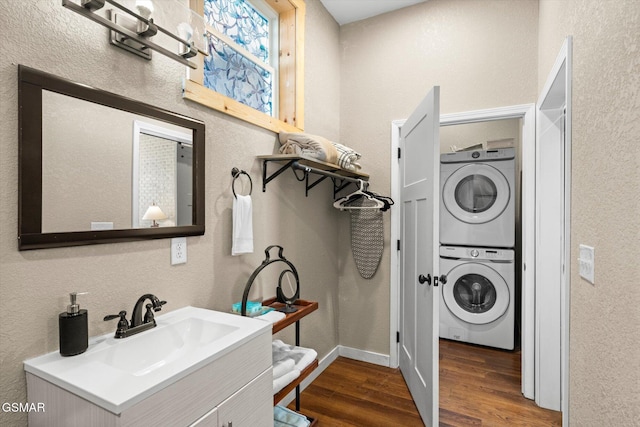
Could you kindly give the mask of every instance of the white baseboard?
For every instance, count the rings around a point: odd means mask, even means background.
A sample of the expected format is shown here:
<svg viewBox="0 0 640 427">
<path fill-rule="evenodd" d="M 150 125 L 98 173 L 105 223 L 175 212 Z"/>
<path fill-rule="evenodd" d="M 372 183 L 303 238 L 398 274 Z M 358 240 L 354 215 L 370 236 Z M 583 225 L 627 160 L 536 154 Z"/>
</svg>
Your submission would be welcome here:
<svg viewBox="0 0 640 427">
<path fill-rule="evenodd" d="M 382 354 L 353 348 L 340 345 L 338 345 L 323 358 L 319 361 L 318 368 L 313 371 L 310 375 L 301 382 L 300 389 L 302 391 L 310 384 L 334 361 L 340 356 L 351 359 L 365 362 L 387 367 L 389 367 L 390 359 L 389 355 Z M 288 394 L 279 403 L 279 405 L 286 406 L 295 399 L 295 390 Z"/>
<path fill-rule="evenodd" d="M 389 355 L 386 355 L 369 351 L 357 349 L 340 345 L 337 347 L 338 351 L 338 355 L 351 359 L 361 361 L 378 365 L 388 367 L 390 366 L 390 359 Z"/>
</svg>

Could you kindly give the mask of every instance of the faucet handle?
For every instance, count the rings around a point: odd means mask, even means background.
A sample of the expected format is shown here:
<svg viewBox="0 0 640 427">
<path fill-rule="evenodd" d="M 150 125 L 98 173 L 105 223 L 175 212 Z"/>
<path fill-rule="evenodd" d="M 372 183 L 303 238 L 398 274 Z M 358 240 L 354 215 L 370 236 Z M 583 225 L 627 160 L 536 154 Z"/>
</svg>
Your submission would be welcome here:
<svg viewBox="0 0 640 427">
<path fill-rule="evenodd" d="M 112 320 L 118 318 L 120 319 L 117 326 L 116 334 L 116 338 L 120 338 L 124 335 L 121 334 L 129 328 L 129 324 L 126 318 L 126 311 L 119 311 L 119 314 L 115 315 L 109 315 L 105 316 L 103 320 L 106 321 Z"/>
<path fill-rule="evenodd" d="M 158 307 L 153 310 L 155 311 L 160 311 L 163 305 L 167 304 L 167 301 L 163 300 L 159 302 L 159 306 Z"/>
<path fill-rule="evenodd" d="M 144 317 L 143 323 L 149 323 L 154 322 L 153 305 L 149 303 L 144 307 L 146 307 L 146 311 Z"/>
<path fill-rule="evenodd" d="M 126 322 L 126 311 L 122 310 L 124 311 L 120 311 L 119 314 L 108 315 L 103 318 L 104 321 L 107 321 L 112 320 L 118 318 L 120 318 L 120 320 L 125 320 Z"/>
</svg>

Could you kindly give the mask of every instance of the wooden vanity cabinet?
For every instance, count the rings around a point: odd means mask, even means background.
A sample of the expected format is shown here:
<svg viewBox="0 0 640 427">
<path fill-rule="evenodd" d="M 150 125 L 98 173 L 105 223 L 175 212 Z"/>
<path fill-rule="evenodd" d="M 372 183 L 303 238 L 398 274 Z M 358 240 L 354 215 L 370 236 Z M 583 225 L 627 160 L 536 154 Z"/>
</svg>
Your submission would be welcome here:
<svg viewBox="0 0 640 427">
<path fill-rule="evenodd" d="M 231 427 L 254 426 L 273 426 L 273 409 L 271 402 L 263 398 L 272 394 L 273 382 L 272 376 L 270 371 L 266 371 L 258 377 L 228 398 L 215 408 L 191 425 L 191 427 Z"/>
</svg>

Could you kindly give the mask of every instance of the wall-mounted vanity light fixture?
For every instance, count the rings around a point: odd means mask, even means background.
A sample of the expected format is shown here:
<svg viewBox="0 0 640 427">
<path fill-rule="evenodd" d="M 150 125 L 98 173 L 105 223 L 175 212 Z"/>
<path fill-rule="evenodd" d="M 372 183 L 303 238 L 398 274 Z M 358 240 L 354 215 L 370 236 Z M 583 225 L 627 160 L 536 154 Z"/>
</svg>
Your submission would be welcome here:
<svg viewBox="0 0 640 427">
<path fill-rule="evenodd" d="M 155 22 L 154 17 L 160 11 L 154 10 L 153 0 L 135 0 L 135 11 L 121 3 L 132 3 L 132 0 L 123 0 L 119 3 L 113 0 L 79 0 L 80 4 L 70 0 L 62 0 L 63 6 L 85 17 L 110 29 L 110 43 L 146 59 L 151 59 L 151 51 L 156 51 L 196 70 L 197 65 L 187 59 L 196 56 L 198 52 L 207 55 L 205 42 L 193 38 L 194 33 L 200 33 L 204 39 L 204 31 L 194 31 L 194 25 L 198 29 L 204 29 L 204 21 L 194 12 L 189 10 L 185 13 L 187 22 L 181 22 L 175 26 L 177 31 L 173 32 Z M 168 40 L 173 40 L 179 43 L 178 54 L 149 39 L 161 36 Z M 155 2 L 165 7 L 175 7 L 178 2 L 165 0 L 161 2 Z M 107 10 L 104 17 L 101 13 L 105 4 L 110 4 L 115 8 Z M 168 12 L 164 15 L 177 15 L 174 13 Z"/>
</svg>

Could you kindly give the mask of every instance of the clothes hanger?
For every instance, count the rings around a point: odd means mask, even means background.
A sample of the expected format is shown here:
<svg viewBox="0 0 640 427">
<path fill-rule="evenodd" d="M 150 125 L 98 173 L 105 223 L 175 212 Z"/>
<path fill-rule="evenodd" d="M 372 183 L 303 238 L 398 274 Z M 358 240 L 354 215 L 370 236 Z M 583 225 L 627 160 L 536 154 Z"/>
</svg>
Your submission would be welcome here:
<svg viewBox="0 0 640 427">
<path fill-rule="evenodd" d="M 365 182 L 362 180 L 358 180 L 359 186 L 357 190 L 350 194 L 334 202 L 333 206 L 338 209 L 343 210 L 377 209 L 385 208 L 385 203 L 365 190 Z M 373 206 L 350 206 L 346 204 L 361 197 L 365 197 L 375 203 Z"/>
<path fill-rule="evenodd" d="M 367 191 L 364 192 L 375 198 L 383 202 L 385 207 L 380 210 L 385 211 L 389 209 L 395 203 L 392 198 L 387 196 L 383 196 L 373 192 Z"/>
</svg>

